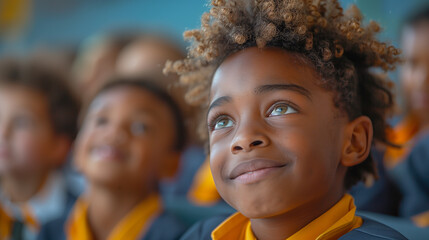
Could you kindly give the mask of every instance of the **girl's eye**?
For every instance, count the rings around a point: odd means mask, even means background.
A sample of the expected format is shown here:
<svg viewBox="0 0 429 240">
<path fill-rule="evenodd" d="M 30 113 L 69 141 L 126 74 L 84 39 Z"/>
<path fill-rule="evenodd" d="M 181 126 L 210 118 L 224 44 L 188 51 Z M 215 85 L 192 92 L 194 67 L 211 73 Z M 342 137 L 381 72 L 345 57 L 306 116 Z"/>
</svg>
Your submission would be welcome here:
<svg viewBox="0 0 429 240">
<path fill-rule="evenodd" d="M 293 108 L 285 104 L 281 104 L 274 107 L 272 111 L 270 112 L 269 116 L 277 116 L 289 114 L 298 112 Z"/>
<path fill-rule="evenodd" d="M 131 133 L 136 136 L 141 135 L 147 131 L 147 125 L 141 122 L 135 122 L 131 124 Z"/>
<path fill-rule="evenodd" d="M 213 127 L 214 130 L 217 130 L 233 126 L 233 121 L 231 119 L 227 118 L 220 118 L 220 119 L 216 121 Z"/>
</svg>

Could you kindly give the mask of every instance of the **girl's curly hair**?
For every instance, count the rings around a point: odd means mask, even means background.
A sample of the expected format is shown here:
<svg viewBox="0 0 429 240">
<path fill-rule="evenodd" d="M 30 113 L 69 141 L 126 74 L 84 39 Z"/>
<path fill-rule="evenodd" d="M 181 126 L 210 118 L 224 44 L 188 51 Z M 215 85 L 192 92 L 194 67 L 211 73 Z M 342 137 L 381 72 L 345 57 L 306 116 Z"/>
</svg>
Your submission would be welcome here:
<svg viewBox="0 0 429 240">
<path fill-rule="evenodd" d="M 164 73 L 173 72 L 179 74 L 181 83 L 189 87 L 185 97 L 190 104 L 206 107 L 213 73 L 222 61 L 232 53 L 254 46 L 261 48 L 268 47 L 277 47 L 300 54 L 310 60 L 321 77 L 320 86 L 335 93 L 334 102 L 336 107 L 345 112 L 351 120 L 364 114 L 372 120 L 375 140 L 389 144 L 385 135 L 387 124 L 385 120 L 387 111 L 393 106 L 393 96 L 390 90 L 392 83 L 370 72 L 373 67 L 386 71 L 393 70 L 399 61 L 400 51 L 392 46 L 378 40 L 374 37 L 382 28 L 375 22 L 371 21 L 367 26 L 363 26 L 360 12 L 355 5 L 344 11 L 337 0 L 212 0 L 210 11 L 203 14 L 200 29 L 185 31 L 184 38 L 192 42 L 186 59 L 174 62 L 167 62 Z M 349 168 L 345 181 L 345 187 L 349 188 L 360 180 L 365 180 L 369 176 L 377 177 L 372 156 L 369 156 L 363 163 Z M 207 138 L 207 130 L 205 130 L 205 138 Z"/>
</svg>

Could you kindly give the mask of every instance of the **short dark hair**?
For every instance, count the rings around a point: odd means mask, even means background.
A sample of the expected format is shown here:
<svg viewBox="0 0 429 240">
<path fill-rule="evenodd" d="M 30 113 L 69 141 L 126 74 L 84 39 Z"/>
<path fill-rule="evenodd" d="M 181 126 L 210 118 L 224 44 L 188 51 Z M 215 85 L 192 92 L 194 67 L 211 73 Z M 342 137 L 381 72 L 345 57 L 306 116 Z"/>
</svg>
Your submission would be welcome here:
<svg viewBox="0 0 429 240">
<path fill-rule="evenodd" d="M 423 22 L 429 22 L 429 5 L 424 5 L 426 6 L 422 7 L 419 8 L 407 17 L 404 22 L 404 26 L 414 26 L 419 24 Z"/>
<path fill-rule="evenodd" d="M 79 110 L 79 105 L 77 99 L 73 95 L 71 89 L 68 84 L 67 74 L 56 71 L 51 67 L 49 67 L 40 60 L 26 60 L 15 58 L 5 58 L 0 60 L 0 85 L 9 85 L 20 86 L 39 93 L 46 97 L 51 121 L 52 121 L 54 131 L 59 134 L 63 134 L 73 141 L 75 139 L 77 132 L 77 118 Z"/>
<path fill-rule="evenodd" d="M 365 27 L 362 22 L 362 14 L 354 5 L 345 12 L 337 0 L 304 1 L 300 0 L 212 0 L 210 10 L 202 15 L 200 29 L 186 31 L 183 36 L 192 41 L 187 58 L 181 61 L 167 62 L 165 72 L 173 72 L 181 75 L 180 82 L 190 87 L 186 97 L 190 103 L 199 104 L 206 107 L 213 73 L 222 61 L 233 53 L 249 47 L 276 47 L 299 54 L 312 63 L 321 77 L 321 86 L 335 93 L 334 102 L 336 107 L 346 113 L 350 120 L 362 115 L 368 116 L 373 123 L 374 139 L 389 144 L 385 132 L 387 127 L 386 114 L 393 105 L 393 96 L 390 89 L 392 83 L 372 73 L 372 69 L 377 68 L 385 71 L 392 70 L 400 60 L 398 49 L 374 38 L 381 29 L 377 23 L 372 21 Z M 358 165 L 349 168 L 345 180 L 345 188 L 349 188 L 360 180 L 364 180 L 369 175 L 377 175 L 372 156 L 370 154 L 367 159 Z"/>
<path fill-rule="evenodd" d="M 174 118 L 175 130 L 175 140 L 174 149 L 178 151 L 182 151 L 186 145 L 187 141 L 187 137 L 184 120 L 180 109 L 176 102 L 173 99 L 165 90 L 156 84 L 154 80 L 142 77 L 117 77 L 112 79 L 102 86 L 96 94 L 91 98 L 92 100 L 102 93 L 106 91 L 114 88 L 123 87 L 127 86 L 145 90 L 151 93 L 167 105 L 171 112 Z M 86 105 L 84 115 L 87 110 L 87 106 Z M 91 101 L 87 103 L 90 104 Z"/>
</svg>

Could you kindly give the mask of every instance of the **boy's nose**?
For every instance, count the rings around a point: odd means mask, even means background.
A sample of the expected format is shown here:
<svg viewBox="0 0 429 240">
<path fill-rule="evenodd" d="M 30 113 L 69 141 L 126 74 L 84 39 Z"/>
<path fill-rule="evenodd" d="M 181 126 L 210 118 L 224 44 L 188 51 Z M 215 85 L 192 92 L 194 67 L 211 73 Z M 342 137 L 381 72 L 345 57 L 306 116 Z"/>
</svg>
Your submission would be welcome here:
<svg viewBox="0 0 429 240">
<path fill-rule="evenodd" d="M 106 139 L 112 142 L 121 143 L 127 142 L 126 141 L 128 137 L 128 132 L 126 128 L 124 126 L 120 125 L 113 125 L 115 126 L 110 126 L 105 132 L 105 138 L 108 138 Z"/>
<path fill-rule="evenodd" d="M 269 145 L 269 139 L 263 131 L 264 130 L 259 128 L 255 126 L 242 126 L 241 129 L 239 128 L 236 133 L 231 145 L 231 151 L 233 154 L 237 154 L 240 152 L 249 152 L 257 148 L 261 148 L 265 147 Z"/>
</svg>

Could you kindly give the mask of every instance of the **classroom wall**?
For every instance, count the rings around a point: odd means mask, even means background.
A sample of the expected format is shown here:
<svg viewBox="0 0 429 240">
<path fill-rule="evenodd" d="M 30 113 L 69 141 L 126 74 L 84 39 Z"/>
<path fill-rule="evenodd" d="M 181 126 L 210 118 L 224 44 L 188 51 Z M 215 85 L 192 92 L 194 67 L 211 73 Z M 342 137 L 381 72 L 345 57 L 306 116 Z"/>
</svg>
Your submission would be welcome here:
<svg viewBox="0 0 429 240">
<path fill-rule="evenodd" d="M 123 28 L 132 29 L 150 29 L 161 30 L 172 33 L 174 37 L 181 39 L 181 35 L 184 30 L 198 27 L 200 16 L 204 11 L 206 2 L 201 0 L 32 0 L 31 12 L 26 26 L 18 36 L 6 37 L 4 36 L 0 38 L 0 53 L 26 52 L 36 46 L 43 45 L 55 46 L 62 45 L 73 45 L 98 32 L 114 30 Z M 15 0 L 0 0 L 1 1 L 13 1 Z"/>
<path fill-rule="evenodd" d="M 7 10 L 4 3 L 12 3 L 26 5 L 21 10 L 25 16 L 25 23 L 20 25 L 16 31 L 3 33 L 0 30 L 0 55 L 20 53 L 24 54 L 38 46 L 77 46 L 81 41 L 95 33 L 120 29 L 139 29 L 160 30 L 171 33 L 172 37 L 181 40 L 183 30 L 195 28 L 199 26 L 201 14 L 207 9 L 208 0 L 0 0 L 0 15 Z M 361 8 L 366 20 L 373 19 L 381 23 L 385 31 L 379 36 L 385 40 L 391 40 L 394 45 L 399 46 L 399 33 L 400 23 L 409 12 L 421 5 L 429 2 L 428 0 L 339 0 L 344 7 L 354 4 Z"/>
</svg>

